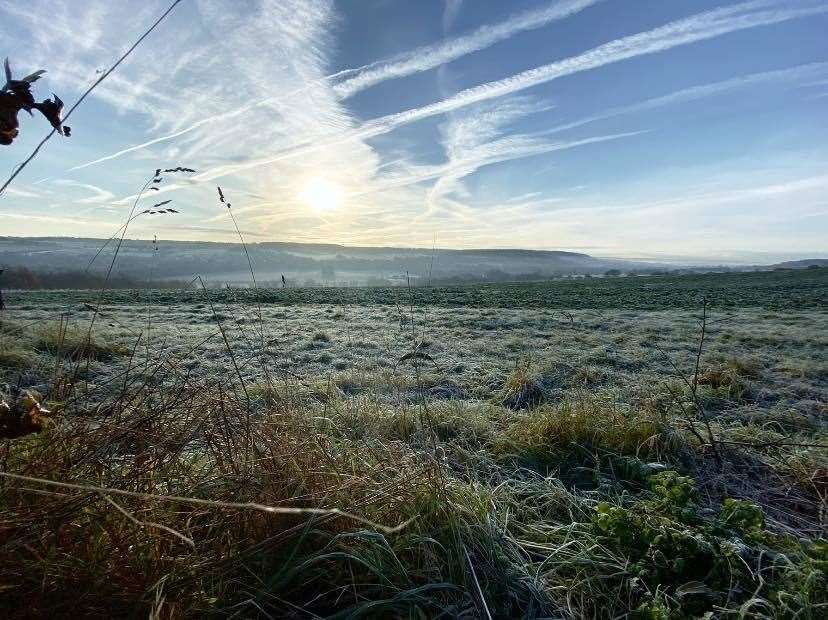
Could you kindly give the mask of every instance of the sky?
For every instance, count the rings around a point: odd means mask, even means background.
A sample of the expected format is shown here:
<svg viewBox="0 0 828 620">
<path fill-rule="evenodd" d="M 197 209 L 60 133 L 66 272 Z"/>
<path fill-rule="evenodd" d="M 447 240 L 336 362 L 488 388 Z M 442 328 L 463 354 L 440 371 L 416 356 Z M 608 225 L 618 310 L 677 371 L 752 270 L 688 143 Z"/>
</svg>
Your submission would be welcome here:
<svg viewBox="0 0 828 620">
<path fill-rule="evenodd" d="M 141 188 L 156 168 L 186 166 L 198 172 L 166 176 L 160 190 L 141 197 L 139 212 L 167 199 L 179 214 L 139 216 L 130 223 L 128 237 L 216 241 L 238 240 L 234 225 L 215 188 L 220 184 L 247 241 L 325 242 L 352 245 L 456 248 L 519 248 L 572 250 L 602 256 L 672 261 L 757 262 L 828 255 L 828 0 L 185 0 L 71 116 L 72 137 L 55 136 L 0 198 L 0 235 L 109 237 L 124 223 Z M 55 92 L 69 105 L 165 11 L 170 0 L 1 0 L 0 37 L 16 78 L 41 68 L 48 71 L 33 89 L 40 99 Z M 0 147 L 0 173 L 5 178 L 48 132 L 46 121 L 21 114 L 21 136 L 13 145 Z"/>
</svg>

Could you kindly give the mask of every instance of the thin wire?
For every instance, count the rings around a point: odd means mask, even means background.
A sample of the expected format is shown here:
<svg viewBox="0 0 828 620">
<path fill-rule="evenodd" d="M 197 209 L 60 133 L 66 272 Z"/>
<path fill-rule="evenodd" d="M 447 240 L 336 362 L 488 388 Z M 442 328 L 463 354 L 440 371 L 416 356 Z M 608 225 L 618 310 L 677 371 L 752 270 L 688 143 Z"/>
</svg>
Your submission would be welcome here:
<svg viewBox="0 0 828 620">
<path fill-rule="evenodd" d="M 90 86 L 72 106 L 64 116 L 62 120 L 67 120 L 75 109 L 83 102 L 90 93 L 114 71 L 142 42 L 173 10 L 183 0 L 175 0 L 169 7 L 137 41 L 106 71 Z M 0 196 L 2 196 L 7 188 L 24 168 L 35 158 L 41 149 L 50 138 L 56 133 L 56 129 L 53 129 L 37 146 L 27 159 L 22 162 L 0 188 Z"/>
</svg>

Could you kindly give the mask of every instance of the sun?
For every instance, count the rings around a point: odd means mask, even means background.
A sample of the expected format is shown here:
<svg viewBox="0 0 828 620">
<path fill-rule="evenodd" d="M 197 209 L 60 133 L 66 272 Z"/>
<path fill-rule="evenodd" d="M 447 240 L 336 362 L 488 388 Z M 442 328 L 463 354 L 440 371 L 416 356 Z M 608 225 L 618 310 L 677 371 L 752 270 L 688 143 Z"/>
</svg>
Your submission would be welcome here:
<svg viewBox="0 0 828 620">
<path fill-rule="evenodd" d="M 325 178 L 315 177 L 306 181 L 299 195 L 300 200 L 313 210 L 319 212 L 328 212 L 336 210 L 340 206 L 342 195 L 342 190 L 340 185 Z"/>
</svg>

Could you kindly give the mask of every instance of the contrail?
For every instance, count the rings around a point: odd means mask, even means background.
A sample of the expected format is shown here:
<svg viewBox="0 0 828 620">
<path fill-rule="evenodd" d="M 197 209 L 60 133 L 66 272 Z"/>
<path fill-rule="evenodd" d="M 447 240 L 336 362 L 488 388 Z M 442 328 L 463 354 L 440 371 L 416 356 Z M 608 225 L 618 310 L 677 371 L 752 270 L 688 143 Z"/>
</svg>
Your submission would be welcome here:
<svg viewBox="0 0 828 620">
<path fill-rule="evenodd" d="M 768 5 L 768 0 L 761 0 L 714 10 L 676 21 L 655 29 L 609 42 L 582 54 L 525 71 L 504 79 L 491 82 L 467 89 L 453 96 L 433 104 L 387 116 L 371 123 L 377 126 L 387 126 L 391 128 L 465 107 L 477 103 L 511 94 L 570 75 L 616 63 L 630 58 L 657 53 L 679 46 L 713 38 L 736 31 L 773 24 L 808 15 L 828 12 L 828 4 L 810 8 L 770 10 L 747 13 L 751 9 Z"/>
<path fill-rule="evenodd" d="M 389 115 L 368 121 L 354 131 L 335 139 L 297 146 L 272 156 L 240 164 L 222 166 L 206 171 L 193 179 L 201 181 L 211 180 L 229 174 L 281 161 L 354 140 L 362 140 L 388 133 L 398 127 L 485 101 L 508 95 L 567 76 L 601 67 L 635 57 L 653 54 L 673 48 L 713 38 L 737 31 L 778 23 L 805 16 L 828 12 L 828 5 L 819 5 L 807 8 L 759 10 L 774 4 L 780 4 L 779 0 L 756 0 L 702 13 L 669 23 L 661 27 L 612 41 L 579 55 L 531 69 L 504 79 L 490 82 L 464 90 L 449 98 L 421 107 Z"/>
<path fill-rule="evenodd" d="M 650 110 L 669 105 L 697 100 L 730 91 L 765 83 L 780 81 L 791 81 L 805 79 L 823 74 L 828 70 L 828 63 L 811 63 L 783 69 L 751 74 L 717 82 L 687 88 L 629 105 L 611 108 L 603 112 L 568 123 L 541 132 L 537 135 L 547 135 L 579 127 L 594 122 L 622 115 Z"/>
<path fill-rule="evenodd" d="M 418 48 L 392 58 L 333 73 L 284 95 L 269 98 L 226 112 L 202 119 L 182 129 L 121 150 L 111 154 L 71 168 L 67 172 L 77 171 L 187 134 L 202 126 L 242 115 L 254 108 L 267 106 L 278 101 L 289 99 L 315 86 L 353 75 L 333 88 L 338 99 L 342 100 L 384 81 L 402 77 L 431 69 L 477 51 L 482 50 L 522 32 L 543 27 L 551 22 L 571 16 L 590 6 L 606 0 L 563 0 L 546 7 L 516 15 L 499 24 L 483 26 L 470 34 L 437 44 Z"/>
<path fill-rule="evenodd" d="M 340 99 L 344 99 L 370 87 L 387 80 L 406 76 L 431 69 L 447 63 L 474 52 L 482 50 L 522 32 L 540 28 L 552 22 L 563 19 L 578 13 L 586 8 L 605 0 L 569 0 L 555 3 L 549 6 L 517 15 L 498 24 L 484 26 L 469 34 L 438 44 L 417 49 L 391 59 L 362 68 L 357 75 L 334 86 L 334 91 Z"/>
<path fill-rule="evenodd" d="M 272 97 L 255 102 L 230 111 L 203 118 L 187 127 L 167 135 L 156 138 L 97 159 L 68 169 L 67 172 L 79 170 L 107 161 L 161 142 L 167 141 L 188 133 L 204 125 L 240 116 L 253 109 L 267 106 L 282 99 L 288 99 L 304 92 L 315 86 L 340 76 L 353 73 L 356 69 L 346 69 L 306 85 L 280 97 Z"/>
<path fill-rule="evenodd" d="M 365 191 L 349 193 L 347 197 L 352 197 L 373 194 L 390 189 L 412 185 L 443 176 L 449 174 L 462 172 L 471 167 L 475 169 L 496 163 L 505 162 L 541 154 L 566 150 L 588 145 L 631 137 L 647 133 L 647 129 L 615 134 L 598 136 L 565 142 L 547 143 L 542 143 L 531 145 L 509 152 L 472 158 L 438 166 L 424 172 L 390 180 L 384 183 Z"/>
</svg>

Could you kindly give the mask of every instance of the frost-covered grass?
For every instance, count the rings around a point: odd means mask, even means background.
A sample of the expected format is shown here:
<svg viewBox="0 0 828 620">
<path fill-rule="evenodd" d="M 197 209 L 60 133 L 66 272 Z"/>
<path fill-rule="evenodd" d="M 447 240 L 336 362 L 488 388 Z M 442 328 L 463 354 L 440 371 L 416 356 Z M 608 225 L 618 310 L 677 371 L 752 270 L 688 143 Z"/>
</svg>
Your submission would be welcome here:
<svg viewBox="0 0 828 620">
<path fill-rule="evenodd" d="M 4 608 L 32 616 L 171 616 L 354 617 L 687 617 L 728 615 L 821 618 L 826 601 L 826 448 L 828 314 L 818 311 L 714 310 L 709 317 L 698 374 L 694 373 L 700 327 L 698 311 L 560 310 L 378 305 L 262 305 L 263 325 L 254 305 L 189 303 L 149 306 L 140 301 L 103 307 L 90 342 L 85 339 L 90 309 L 40 299 L 8 310 L 0 324 L 0 394 L 13 417 L 37 399 L 53 420 L 36 434 L 2 442 L 0 535 Z"/>
</svg>

